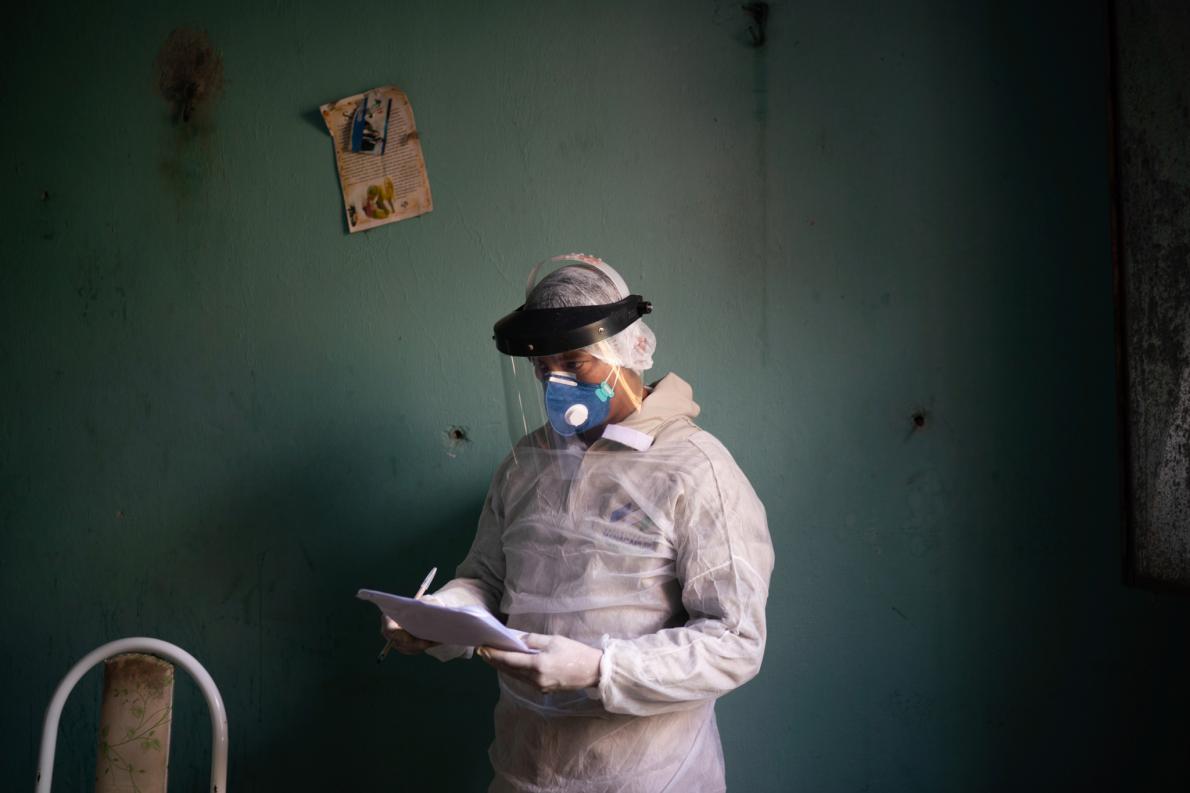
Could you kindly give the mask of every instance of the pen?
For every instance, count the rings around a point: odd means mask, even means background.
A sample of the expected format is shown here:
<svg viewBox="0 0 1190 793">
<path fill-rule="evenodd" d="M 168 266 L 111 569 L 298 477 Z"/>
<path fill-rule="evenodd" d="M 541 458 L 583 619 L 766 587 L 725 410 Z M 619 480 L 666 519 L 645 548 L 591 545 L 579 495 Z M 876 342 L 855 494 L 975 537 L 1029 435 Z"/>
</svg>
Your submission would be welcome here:
<svg viewBox="0 0 1190 793">
<path fill-rule="evenodd" d="M 420 599 L 425 593 L 437 573 L 437 568 L 433 567 L 424 578 L 419 587 L 414 597 L 415 600 Z M 383 661 L 392 647 L 393 641 L 389 639 L 377 657 L 377 663 Z"/>
</svg>

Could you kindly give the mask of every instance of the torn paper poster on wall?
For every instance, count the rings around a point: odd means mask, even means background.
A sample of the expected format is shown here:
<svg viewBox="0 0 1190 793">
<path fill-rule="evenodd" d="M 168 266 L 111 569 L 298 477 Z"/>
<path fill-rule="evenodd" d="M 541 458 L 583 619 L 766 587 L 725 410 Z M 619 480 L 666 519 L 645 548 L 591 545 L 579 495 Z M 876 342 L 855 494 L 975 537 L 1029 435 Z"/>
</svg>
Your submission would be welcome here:
<svg viewBox="0 0 1190 793">
<path fill-rule="evenodd" d="M 321 106 L 321 112 L 334 143 L 336 162 L 350 232 L 360 231 L 420 215 L 432 210 L 432 199 L 419 138 L 410 104 L 404 92 L 394 86 L 384 86 Z"/>
</svg>

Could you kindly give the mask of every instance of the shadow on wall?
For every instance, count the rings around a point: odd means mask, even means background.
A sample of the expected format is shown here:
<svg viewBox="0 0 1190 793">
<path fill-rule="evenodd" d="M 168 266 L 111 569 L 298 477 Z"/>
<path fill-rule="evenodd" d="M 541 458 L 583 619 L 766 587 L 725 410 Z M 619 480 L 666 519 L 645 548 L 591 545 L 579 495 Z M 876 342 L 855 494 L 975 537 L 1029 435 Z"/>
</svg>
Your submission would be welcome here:
<svg viewBox="0 0 1190 793">
<path fill-rule="evenodd" d="M 239 756 L 236 775 L 247 789 L 335 790 L 344 789 L 398 790 L 403 789 L 484 790 L 491 777 L 485 752 L 491 740 L 491 715 L 497 691 L 494 672 L 477 660 L 442 663 L 427 656 L 407 657 L 392 652 L 382 664 L 374 659 L 384 643 L 379 633 L 378 611 L 369 604 L 344 598 L 323 618 L 342 622 L 336 652 L 323 654 L 299 686 L 278 686 L 269 697 L 282 713 L 264 721 L 271 728 Z M 381 559 L 343 558 L 345 567 L 356 561 L 361 569 L 388 565 L 387 574 L 364 577 L 417 583 L 426 571 L 420 559 L 452 559 L 442 564 L 445 581 L 462 553 L 453 541 L 465 518 L 478 515 L 479 503 L 472 509 L 460 510 L 440 524 L 425 529 L 416 540 L 399 542 Z"/>
<path fill-rule="evenodd" d="M 251 790 L 404 789 L 408 786 L 452 790 L 484 789 L 491 776 L 486 757 L 497 690 L 494 672 L 478 661 L 439 662 L 429 657 L 405 657 L 393 652 L 382 665 L 374 660 L 383 645 L 376 608 L 353 597 L 360 587 L 412 592 L 431 565 L 441 568 L 436 586 L 448 579 L 468 548 L 482 504 L 482 491 L 464 501 L 378 493 L 375 474 L 361 478 L 360 445 L 347 444 L 311 455 L 279 454 L 275 465 L 259 459 L 248 474 L 234 477 L 246 486 L 207 513 L 206 529 L 185 540 L 186 581 L 174 582 L 195 606 L 171 633 L 203 660 L 220 686 L 227 707 L 231 740 L 229 786 Z M 204 704 L 193 693 L 177 704 L 170 780 L 184 790 L 206 785 L 209 731 Z"/>
</svg>

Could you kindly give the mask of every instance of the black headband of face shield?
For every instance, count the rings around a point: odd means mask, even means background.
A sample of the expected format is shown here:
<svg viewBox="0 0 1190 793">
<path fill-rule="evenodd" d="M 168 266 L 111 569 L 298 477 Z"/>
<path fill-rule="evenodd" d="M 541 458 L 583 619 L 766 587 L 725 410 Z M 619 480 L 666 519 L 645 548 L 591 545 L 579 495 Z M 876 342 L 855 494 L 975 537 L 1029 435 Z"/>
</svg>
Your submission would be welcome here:
<svg viewBox="0 0 1190 793">
<path fill-rule="evenodd" d="M 499 320 L 494 327 L 494 338 L 499 351 L 510 356 L 547 356 L 578 349 L 612 337 L 652 310 L 652 304 L 638 295 L 631 295 L 624 299 L 612 304 L 555 308 L 527 309 L 523 306 Z"/>
</svg>

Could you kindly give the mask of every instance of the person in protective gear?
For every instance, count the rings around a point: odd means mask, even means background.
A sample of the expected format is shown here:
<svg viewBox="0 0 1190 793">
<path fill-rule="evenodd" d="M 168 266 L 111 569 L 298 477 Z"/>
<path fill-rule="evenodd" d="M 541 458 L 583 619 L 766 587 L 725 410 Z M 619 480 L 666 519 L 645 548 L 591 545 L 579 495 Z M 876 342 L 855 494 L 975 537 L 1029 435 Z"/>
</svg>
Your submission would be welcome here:
<svg viewBox="0 0 1190 793">
<path fill-rule="evenodd" d="M 656 338 L 640 318 L 652 307 L 630 291 L 616 272 L 596 258 L 575 254 L 554 259 L 568 262 L 529 289 L 525 305 L 496 324 L 496 344 L 520 375 L 531 372 L 534 392 L 509 394 L 522 413 L 540 407 L 530 419 L 512 412 L 518 440 L 493 477 L 470 551 L 451 580 L 428 599 L 447 606 L 480 605 L 522 632 L 537 655 L 479 648 L 477 654 L 497 669 L 501 692 L 495 715 L 495 738 L 489 752 L 494 772 L 490 792 L 610 793 L 705 792 L 725 791 L 723 755 L 714 713 L 714 700 L 750 680 L 759 671 L 765 644 L 765 605 L 774 558 L 763 506 L 724 445 L 693 422 L 699 411 L 690 386 L 673 373 L 645 388 L 641 374 L 651 367 Z M 429 652 L 444 660 L 469 653 L 467 649 L 423 643 L 384 618 L 381 631 L 401 653 Z"/>
</svg>

